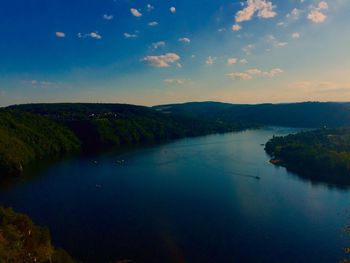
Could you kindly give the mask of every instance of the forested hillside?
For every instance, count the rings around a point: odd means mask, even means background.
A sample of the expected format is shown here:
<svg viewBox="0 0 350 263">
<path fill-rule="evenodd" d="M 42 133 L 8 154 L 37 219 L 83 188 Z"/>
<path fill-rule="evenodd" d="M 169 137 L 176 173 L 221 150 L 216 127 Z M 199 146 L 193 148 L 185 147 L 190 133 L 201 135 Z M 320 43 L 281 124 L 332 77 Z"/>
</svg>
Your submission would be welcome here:
<svg viewBox="0 0 350 263">
<path fill-rule="evenodd" d="M 32 104 L 13 106 L 0 110 L 0 171 L 4 174 L 19 174 L 25 165 L 32 161 L 51 156 L 59 155 L 80 150 L 87 151 L 96 151 L 149 142 L 155 142 L 179 138 L 196 136 L 213 133 L 218 133 L 239 130 L 250 126 L 236 124 L 232 122 L 222 122 L 197 118 L 193 118 L 178 116 L 169 116 L 151 108 L 124 104 L 86 104 L 82 103 L 68 104 Z"/>
<path fill-rule="evenodd" d="M 296 127 L 309 127 L 320 128 L 325 126 L 330 127 L 335 127 L 350 126 L 350 103 L 324 102 L 310 102 L 296 103 L 274 104 L 259 104 L 255 105 L 241 104 L 229 104 L 213 102 L 203 102 L 199 103 L 189 103 L 155 106 L 156 109 L 172 116 L 187 116 L 205 118 L 208 120 L 212 120 L 233 123 L 247 124 L 270 125 Z"/>
<path fill-rule="evenodd" d="M 274 137 L 265 145 L 265 151 L 273 157 L 272 163 L 285 166 L 289 169 L 309 178 L 321 181 L 338 184 L 345 184 L 350 185 L 350 128 L 341 128 L 337 129 L 324 129 L 300 133 L 283 137 Z"/>
<path fill-rule="evenodd" d="M 25 165 L 32 161 L 42 159 L 48 156 L 57 156 L 76 151 L 80 148 L 80 142 L 73 133 L 66 127 L 40 116 L 14 110 L 7 110 L 5 111 L 0 111 L 0 174 L 16 174 L 20 173 Z"/>
</svg>

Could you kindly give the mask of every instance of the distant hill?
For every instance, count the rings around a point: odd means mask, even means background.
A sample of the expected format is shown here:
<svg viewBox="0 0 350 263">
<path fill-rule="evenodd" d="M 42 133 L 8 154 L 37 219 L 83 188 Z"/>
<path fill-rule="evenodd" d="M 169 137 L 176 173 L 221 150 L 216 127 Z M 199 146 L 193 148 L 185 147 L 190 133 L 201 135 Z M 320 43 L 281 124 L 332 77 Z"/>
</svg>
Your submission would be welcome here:
<svg viewBox="0 0 350 263">
<path fill-rule="evenodd" d="M 209 102 L 191 102 L 180 104 L 173 104 L 154 106 L 153 108 L 160 112 L 171 115 L 180 116 L 191 118 L 212 119 L 216 117 L 216 115 L 228 109 L 232 108 L 233 104 L 216 102 L 207 101 Z"/>
<path fill-rule="evenodd" d="M 220 121 L 229 123 L 244 124 L 252 124 L 252 123 L 264 125 L 289 126 L 300 127 L 337 127 L 350 126 L 350 103 L 324 102 L 310 102 L 296 103 L 274 104 L 259 104 L 255 105 L 243 104 L 231 104 L 212 102 L 200 102 L 196 103 L 190 103 L 166 105 L 155 106 L 154 108 L 169 115 L 190 117 L 195 118 L 205 118 L 212 121 Z"/>
</svg>

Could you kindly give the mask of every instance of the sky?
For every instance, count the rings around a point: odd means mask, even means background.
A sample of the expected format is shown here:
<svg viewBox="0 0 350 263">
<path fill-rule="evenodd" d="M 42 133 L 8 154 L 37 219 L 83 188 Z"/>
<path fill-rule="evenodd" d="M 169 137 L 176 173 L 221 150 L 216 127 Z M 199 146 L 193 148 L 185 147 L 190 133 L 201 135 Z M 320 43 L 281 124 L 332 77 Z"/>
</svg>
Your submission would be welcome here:
<svg viewBox="0 0 350 263">
<path fill-rule="evenodd" d="M 350 101 L 350 0 L 249 0 L 245 1 L 227 0 L 32 0 L 2 0 L 0 6 L 0 106 L 24 103 L 51 102 L 91 102 L 126 103 L 144 105 L 153 105 L 192 101 L 218 101 L 234 103 L 267 103 L 309 101 Z"/>
</svg>

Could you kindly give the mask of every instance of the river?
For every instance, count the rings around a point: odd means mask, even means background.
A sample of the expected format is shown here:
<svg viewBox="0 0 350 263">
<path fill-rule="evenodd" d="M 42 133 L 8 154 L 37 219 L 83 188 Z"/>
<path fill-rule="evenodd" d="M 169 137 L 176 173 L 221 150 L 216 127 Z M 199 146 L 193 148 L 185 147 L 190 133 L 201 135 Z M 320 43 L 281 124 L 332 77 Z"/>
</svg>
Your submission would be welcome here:
<svg viewBox="0 0 350 263">
<path fill-rule="evenodd" d="M 350 222 L 350 191 L 308 181 L 296 175 L 269 163 L 262 144 L 274 135 L 282 135 L 294 132 L 298 129 L 270 127 L 262 129 L 185 139 L 149 147 L 142 147 L 121 152 L 71 158 L 37 170 L 34 175 L 12 181 L 1 186 L 0 205 L 13 207 L 16 211 L 28 214 L 37 224 L 46 225 L 50 228 L 54 244 L 64 248 L 77 259 L 83 262 L 115 262 L 128 259 L 134 262 L 184 262 L 207 263 L 224 262 L 338 262 L 344 255 L 344 247 L 350 244 L 350 240 L 343 232 L 344 226 Z"/>
</svg>

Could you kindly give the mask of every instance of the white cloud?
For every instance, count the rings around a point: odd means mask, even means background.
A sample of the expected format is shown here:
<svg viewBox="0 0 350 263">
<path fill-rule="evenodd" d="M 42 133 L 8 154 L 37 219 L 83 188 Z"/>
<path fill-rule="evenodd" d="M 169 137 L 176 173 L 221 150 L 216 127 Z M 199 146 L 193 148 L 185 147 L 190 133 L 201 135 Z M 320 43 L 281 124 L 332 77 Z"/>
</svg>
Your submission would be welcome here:
<svg viewBox="0 0 350 263">
<path fill-rule="evenodd" d="M 103 19 L 108 20 L 112 20 L 114 16 L 113 15 L 109 15 L 105 14 L 103 15 Z"/>
<path fill-rule="evenodd" d="M 219 27 L 218 32 L 225 32 L 227 30 L 224 28 L 220 28 Z"/>
<path fill-rule="evenodd" d="M 155 49 L 157 49 L 161 47 L 163 47 L 167 44 L 163 41 L 160 41 L 152 43 L 152 47 Z"/>
<path fill-rule="evenodd" d="M 143 61 L 147 61 L 149 64 L 150 65 L 154 67 L 161 68 L 169 67 L 170 65 L 171 64 L 179 61 L 180 60 L 180 56 L 174 53 L 166 53 L 165 55 L 155 56 L 147 56 L 142 59 Z"/>
<path fill-rule="evenodd" d="M 327 2 L 323 1 L 321 1 L 318 5 L 317 7 L 313 6 L 311 6 L 311 9 L 309 13 L 308 14 L 307 18 L 314 23 L 322 23 L 327 19 L 327 15 L 324 14 L 323 11 L 328 9 L 328 5 Z"/>
<path fill-rule="evenodd" d="M 131 8 L 130 11 L 133 16 L 137 17 L 141 17 L 142 15 L 137 9 L 133 8 Z"/>
<path fill-rule="evenodd" d="M 228 58 L 227 60 L 227 64 L 230 65 L 235 65 L 237 63 L 237 59 L 235 58 Z"/>
<path fill-rule="evenodd" d="M 239 62 L 242 64 L 247 64 L 248 63 L 247 59 L 241 59 Z"/>
<path fill-rule="evenodd" d="M 242 27 L 238 24 L 234 24 L 232 27 L 232 30 L 235 31 L 239 31 L 241 28 Z"/>
<path fill-rule="evenodd" d="M 296 32 L 292 33 L 292 38 L 295 39 L 299 39 L 300 37 L 300 33 Z"/>
<path fill-rule="evenodd" d="M 101 39 L 103 37 L 96 32 L 91 32 L 90 35 L 91 38 L 97 39 Z"/>
<path fill-rule="evenodd" d="M 179 38 L 178 41 L 183 43 L 187 43 L 187 44 L 191 43 L 191 40 L 189 38 L 185 37 L 181 38 Z"/>
<path fill-rule="evenodd" d="M 209 56 L 206 61 L 205 63 L 208 65 L 213 65 L 215 62 L 216 58 L 214 57 Z"/>
<path fill-rule="evenodd" d="M 227 74 L 227 76 L 235 80 L 250 80 L 254 78 L 262 77 L 269 78 L 273 78 L 273 77 L 282 73 L 283 73 L 283 70 L 279 68 L 274 68 L 269 71 L 263 71 L 259 69 L 255 68 L 251 69 L 249 69 L 243 72 L 235 72 Z"/>
<path fill-rule="evenodd" d="M 276 16 L 278 14 L 274 11 L 275 7 L 271 1 L 263 0 L 247 0 L 246 3 L 246 7 L 236 13 L 235 19 L 236 23 L 238 23 L 251 20 L 253 17 L 256 12 L 257 16 L 261 18 L 272 18 Z"/>
<path fill-rule="evenodd" d="M 148 25 L 153 27 L 158 25 L 158 22 L 154 21 L 150 22 L 149 21 Z"/>
<path fill-rule="evenodd" d="M 55 33 L 56 37 L 61 38 L 63 38 L 67 35 L 63 32 L 57 32 Z"/>
<path fill-rule="evenodd" d="M 311 10 L 310 13 L 309 13 L 307 18 L 313 22 L 316 23 L 322 23 L 326 20 L 327 16 L 320 11 L 316 10 Z"/>
<path fill-rule="evenodd" d="M 154 8 L 154 6 L 150 4 L 147 4 L 146 8 L 148 12 L 152 11 Z"/>
<path fill-rule="evenodd" d="M 99 40 L 103 38 L 102 37 L 98 32 L 93 32 L 85 34 L 79 33 L 78 34 L 78 38 L 91 38 Z"/>
<path fill-rule="evenodd" d="M 171 9 L 169 9 L 171 13 L 176 13 L 176 9 L 173 5 L 172 7 L 169 8 Z"/>
<path fill-rule="evenodd" d="M 135 34 L 131 34 L 126 32 L 123 34 L 125 38 L 129 39 L 130 38 L 137 38 L 137 35 Z"/>
</svg>

